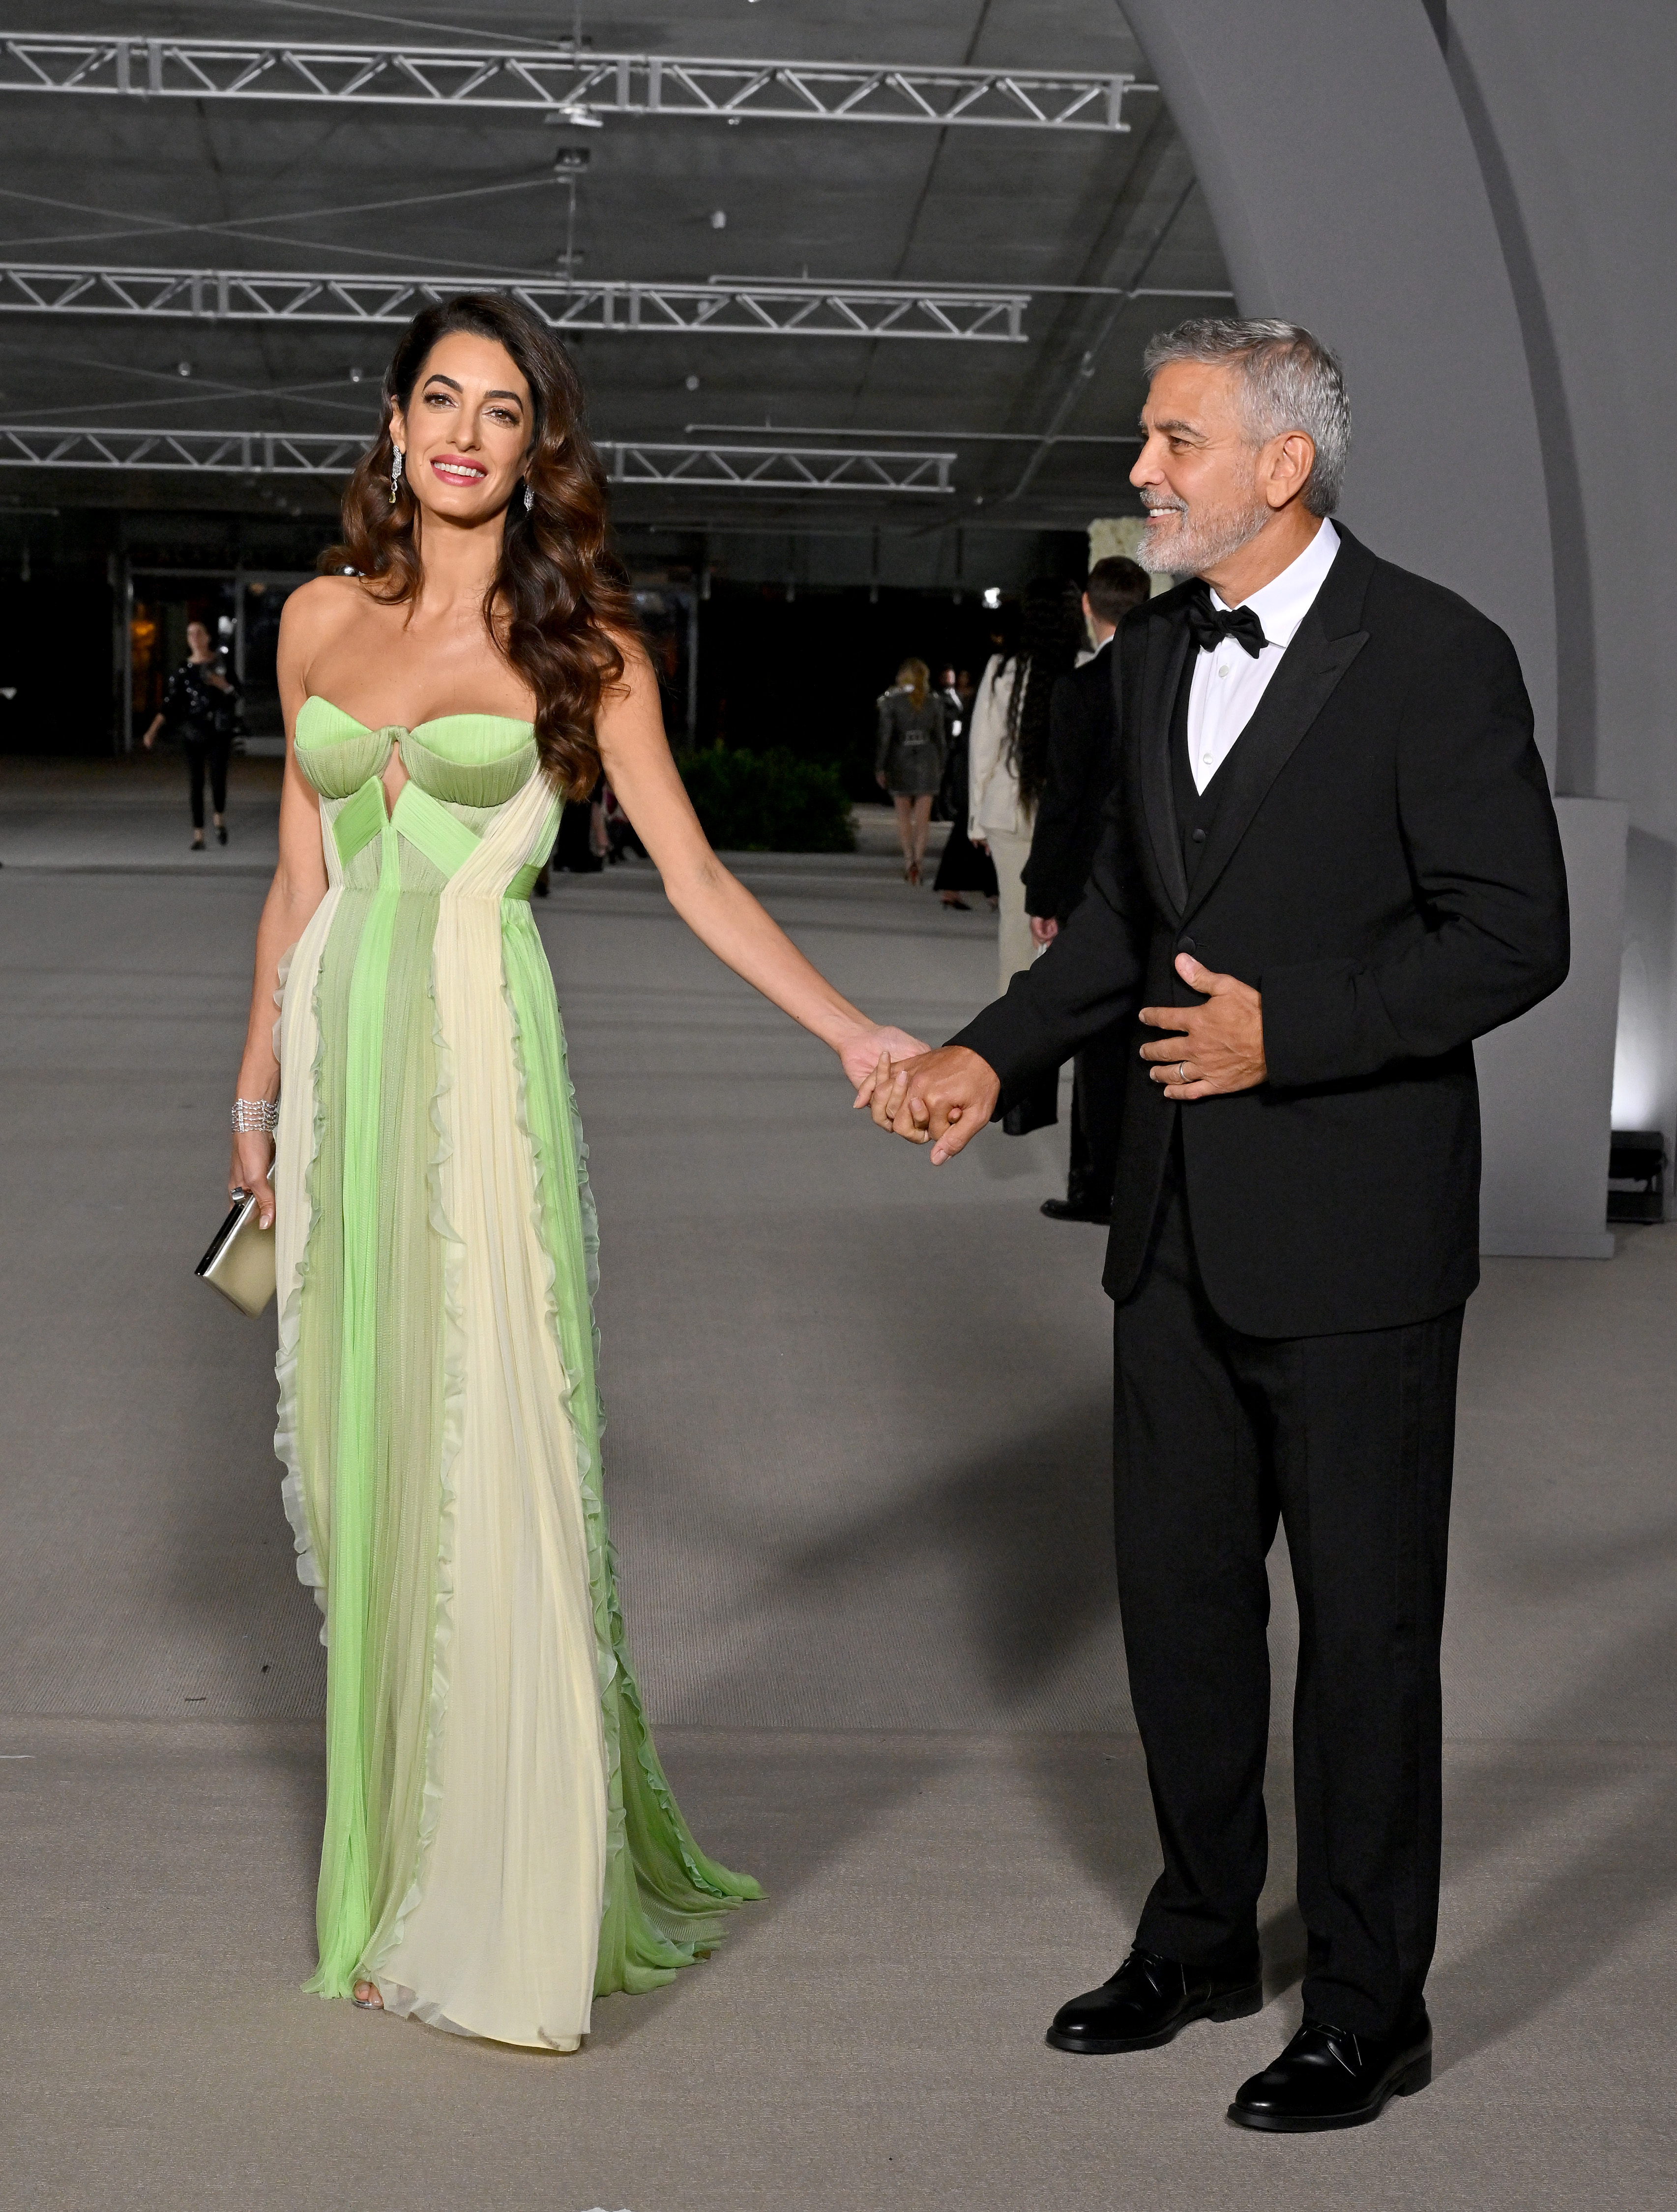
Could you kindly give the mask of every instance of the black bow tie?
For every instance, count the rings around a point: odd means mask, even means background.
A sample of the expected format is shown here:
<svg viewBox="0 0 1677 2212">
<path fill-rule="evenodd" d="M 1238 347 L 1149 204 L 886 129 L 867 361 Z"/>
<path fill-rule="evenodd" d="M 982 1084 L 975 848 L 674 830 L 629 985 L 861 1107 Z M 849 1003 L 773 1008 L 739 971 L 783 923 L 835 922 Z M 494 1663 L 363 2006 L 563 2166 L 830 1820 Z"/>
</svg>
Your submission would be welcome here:
<svg viewBox="0 0 1677 2212">
<path fill-rule="evenodd" d="M 1186 602 L 1186 617 L 1199 649 L 1213 653 L 1224 639 L 1234 638 L 1253 659 L 1258 657 L 1267 642 L 1260 618 L 1248 607 L 1221 611 L 1212 606 L 1209 589 L 1204 586 Z"/>
</svg>

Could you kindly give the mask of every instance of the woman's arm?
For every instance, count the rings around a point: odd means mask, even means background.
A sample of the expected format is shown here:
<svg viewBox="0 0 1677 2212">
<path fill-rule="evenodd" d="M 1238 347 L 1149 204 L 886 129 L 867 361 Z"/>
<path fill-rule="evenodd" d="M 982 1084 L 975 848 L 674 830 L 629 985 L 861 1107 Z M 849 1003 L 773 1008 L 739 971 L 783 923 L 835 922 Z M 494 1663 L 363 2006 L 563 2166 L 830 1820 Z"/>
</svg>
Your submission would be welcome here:
<svg viewBox="0 0 1677 2212">
<path fill-rule="evenodd" d="M 798 950 L 748 890 L 720 863 L 708 844 L 671 757 L 663 728 L 656 681 L 641 648 L 628 638 L 617 640 L 626 661 L 625 678 L 603 698 L 596 725 L 605 769 L 612 790 L 662 877 L 666 896 L 684 921 L 720 960 L 837 1054 L 852 1082 L 869 1088 L 883 1053 L 898 1060 L 926 1048 L 899 1030 L 878 1027 L 842 996 Z"/>
<path fill-rule="evenodd" d="M 888 763 L 896 727 L 894 701 L 895 692 L 886 692 L 878 702 L 875 779 L 882 787 L 888 787 Z"/>
<path fill-rule="evenodd" d="M 278 864 L 258 921 L 251 1008 L 234 1096 L 240 1098 L 276 1100 L 281 1073 L 272 1042 L 280 960 L 297 942 L 327 890 L 318 797 L 294 760 L 295 719 L 307 694 L 306 672 L 323 611 L 311 601 L 313 586 L 305 586 L 289 599 L 282 615 L 277 655 L 277 678 L 286 734 L 286 756 L 281 798 Z M 254 1193 L 264 1228 L 273 1222 L 274 1200 L 270 1177 L 274 1149 L 271 1137 L 246 1131 L 234 1135 L 228 1187 Z"/>
</svg>

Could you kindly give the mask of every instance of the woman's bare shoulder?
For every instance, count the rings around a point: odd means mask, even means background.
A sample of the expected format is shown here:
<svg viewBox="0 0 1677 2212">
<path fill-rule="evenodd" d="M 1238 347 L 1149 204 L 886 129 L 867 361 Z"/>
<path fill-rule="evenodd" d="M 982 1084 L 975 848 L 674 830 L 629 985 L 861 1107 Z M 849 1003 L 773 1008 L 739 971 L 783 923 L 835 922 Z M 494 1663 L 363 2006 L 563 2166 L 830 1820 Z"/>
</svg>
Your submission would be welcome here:
<svg viewBox="0 0 1677 2212">
<path fill-rule="evenodd" d="M 349 574 L 319 575 L 294 589 L 286 599 L 280 618 L 288 642 L 293 646 L 307 651 L 323 643 L 354 623 L 368 606 L 368 597 L 360 578 Z"/>
</svg>

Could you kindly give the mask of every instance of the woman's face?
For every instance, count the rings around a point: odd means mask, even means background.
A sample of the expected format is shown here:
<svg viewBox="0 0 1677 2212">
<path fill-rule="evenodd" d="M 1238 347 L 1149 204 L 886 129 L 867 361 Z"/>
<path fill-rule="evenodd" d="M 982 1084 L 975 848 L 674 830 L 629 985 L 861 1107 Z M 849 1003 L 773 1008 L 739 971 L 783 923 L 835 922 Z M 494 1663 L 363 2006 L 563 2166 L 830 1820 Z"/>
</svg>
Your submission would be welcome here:
<svg viewBox="0 0 1677 2212">
<path fill-rule="evenodd" d="M 507 507 L 523 470 L 533 428 L 533 410 L 527 382 L 506 349 L 496 341 L 468 332 L 451 332 L 439 340 L 421 368 L 405 413 L 392 410 L 393 441 L 404 452 L 406 482 L 422 510 L 453 522 L 469 524 L 491 519 Z"/>
<path fill-rule="evenodd" d="M 200 661 L 210 657 L 210 639 L 207 626 L 199 622 L 194 621 L 188 623 L 185 635 L 191 659 Z"/>
</svg>

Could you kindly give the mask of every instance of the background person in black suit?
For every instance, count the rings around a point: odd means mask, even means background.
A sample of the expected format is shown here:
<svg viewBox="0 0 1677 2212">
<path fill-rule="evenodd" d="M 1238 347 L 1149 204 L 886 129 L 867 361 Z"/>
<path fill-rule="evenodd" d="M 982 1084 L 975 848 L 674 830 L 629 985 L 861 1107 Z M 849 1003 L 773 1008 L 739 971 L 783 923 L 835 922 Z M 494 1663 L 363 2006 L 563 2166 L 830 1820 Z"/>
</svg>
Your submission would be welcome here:
<svg viewBox="0 0 1677 2212">
<path fill-rule="evenodd" d="M 1129 2051 L 1167 2041 L 1188 2020 L 1255 2012 L 1261 2002 L 1255 1911 L 1266 1864 L 1262 1783 L 1269 1705 L 1265 1559 L 1279 1518 L 1287 1537 L 1302 1629 L 1294 1735 L 1299 1905 L 1309 1940 L 1303 2027 L 1273 2065 L 1238 2090 L 1230 2117 L 1261 2130 L 1356 2125 L 1430 2080 L 1432 2043 L 1422 1991 L 1436 1937 L 1440 1842 L 1442 1626 L 1457 1357 L 1464 1302 L 1476 1284 L 1480 1141 L 1472 1041 L 1555 990 L 1569 962 L 1565 884 L 1557 828 L 1515 652 L 1499 629 L 1449 592 L 1386 563 L 1333 524 L 1350 422 L 1338 365 L 1309 332 L 1282 323 L 1197 322 L 1153 343 L 1136 483 L 1151 514 L 1143 561 L 1192 580 L 1152 601 L 1119 633 L 1120 772 L 1087 896 L 1046 954 L 949 1045 L 864 1084 L 878 1121 L 951 1157 L 1018 1087 L 1133 1010 L 1155 1035 L 1131 1064 L 1104 1285 L 1115 1302 L 1115 1501 L 1120 1590 L 1133 1700 L 1145 1749 L 1164 1859 L 1126 1962 L 1107 1984 L 1061 2008 L 1049 2040 L 1072 2051 Z"/>
<path fill-rule="evenodd" d="M 1047 945 L 1084 896 L 1115 772 L 1115 697 L 1108 650 L 1118 624 L 1150 595 L 1151 580 L 1136 562 L 1115 555 L 1095 563 L 1082 596 L 1082 611 L 1096 649 L 1091 658 L 1056 682 L 1051 698 L 1048 774 L 1035 820 L 1030 854 L 1024 872 L 1026 908 L 1036 943 Z M 1108 1224 L 1116 1171 L 1119 1111 L 1129 1024 L 1121 1022 L 1075 1055 L 1066 1198 L 1044 1200 L 1041 1211 L 1050 1218 Z"/>
</svg>

